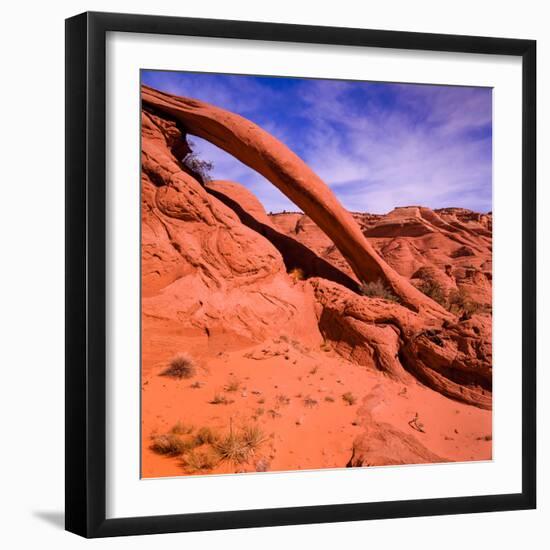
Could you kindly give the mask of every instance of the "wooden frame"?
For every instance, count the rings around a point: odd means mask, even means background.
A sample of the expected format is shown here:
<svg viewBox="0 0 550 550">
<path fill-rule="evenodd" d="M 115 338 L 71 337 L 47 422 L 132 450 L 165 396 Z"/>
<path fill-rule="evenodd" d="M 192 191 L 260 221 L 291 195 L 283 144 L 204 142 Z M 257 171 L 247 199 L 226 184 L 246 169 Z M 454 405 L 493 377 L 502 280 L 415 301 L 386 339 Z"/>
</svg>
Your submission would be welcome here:
<svg viewBox="0 0 550 550">
<path fill-rule="evenodd" d="M 526 509 L 534 508 L 536 500 L 536 401 L 535 380 L 536 344 L 536 217 L 535 194 L 536 174 L 536 42 L 529 40 L 461 36 L 263 23 L 101 13 L 85 13 L 66 20 L 66 420 L 66 529 L 86 537 L 97 537 L 328 522 Z M 522 493 L 510 494 L 386 502 L 220 512 L 113 519 L 106 519 L 105 457 L 106 385 L 105 361 L 106 341 L 105 326 L 106 252 L 105 131 L 105 39 L 108 31 L 196 36 L 307 43 L 508 55 L 521 57 L 523 65 L 523 188 L 523 260 Z"/>
</svg>

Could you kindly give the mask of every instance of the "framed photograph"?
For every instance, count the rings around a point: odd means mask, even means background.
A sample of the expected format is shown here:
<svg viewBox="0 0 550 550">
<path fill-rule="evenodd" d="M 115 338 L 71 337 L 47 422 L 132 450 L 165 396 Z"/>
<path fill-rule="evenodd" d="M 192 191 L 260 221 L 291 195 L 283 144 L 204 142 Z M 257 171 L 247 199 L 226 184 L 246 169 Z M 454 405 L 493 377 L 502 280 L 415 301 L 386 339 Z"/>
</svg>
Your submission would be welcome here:
<svg viewBox="0 0 550 550">
<path fill-rule="evenodd" d="M 66 20 L 66 529 L 83 536 L 95 537 L 527 509 L 535 507 L 535 181 L 536 43 L 528 40 L 87 12 Z"/>
</svg>

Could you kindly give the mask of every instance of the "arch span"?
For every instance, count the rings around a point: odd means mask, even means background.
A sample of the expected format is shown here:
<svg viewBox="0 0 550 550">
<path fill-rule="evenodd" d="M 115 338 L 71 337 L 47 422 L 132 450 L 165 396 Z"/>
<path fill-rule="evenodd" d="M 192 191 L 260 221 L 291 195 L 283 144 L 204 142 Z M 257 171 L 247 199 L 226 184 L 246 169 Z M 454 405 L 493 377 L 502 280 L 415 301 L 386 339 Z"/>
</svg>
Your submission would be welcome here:
<svg viewBox="0 0 550 550">
<path fill-rule="evenodd" d="M 359 279 L 366 282 L 382 279 L 401 300 L 404 305 L 416 311 L 422 310 L 440 318 L 449 318 L 450 314 L 435 302 L 424 295 L 386 263 L 377 253 L 365 237 L 349 212 L 345 210 L 329 187 L 315 174 L 311 168 L 285 145 L 270 134 L 246 118 L 199 100 L 168 94 L 143 85 L 141 89 L 142 104 L 176 120 L 188 133 L 206 139 L 258 172 L 279 189 L 319 226 L 335 244 Z"/>
</svg>

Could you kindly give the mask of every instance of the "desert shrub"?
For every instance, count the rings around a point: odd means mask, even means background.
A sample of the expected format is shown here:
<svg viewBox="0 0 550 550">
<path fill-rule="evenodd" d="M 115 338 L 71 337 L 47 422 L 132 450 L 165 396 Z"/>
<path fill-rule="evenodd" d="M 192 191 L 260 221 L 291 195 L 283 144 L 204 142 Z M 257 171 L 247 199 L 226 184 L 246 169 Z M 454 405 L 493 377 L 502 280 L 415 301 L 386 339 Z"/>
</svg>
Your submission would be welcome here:
<svg viewBox="0 0 550 550">
<path fill-rule="evenodd" d="M 241 382 L 236 378 L 231 378 L 228 383 L 225 387 L 225 390 L 229 392 L 234 392 L 238 391 L 241 385 Z"/>
<path fill-rule="evenodd" d="M 281 405 L 286 405 L 290 404 L 290 398 L 286 395 L 282 394 L 278 394 L 276 397 L 276 402 L 280 404 Z"/>
<path fill-rule="evenodd" d="M 447 300 L 443 289 L 440 284 L 435 281 L 431 280 L 425 280 L 417 287 L 420 291 L 444 307 L 447 307 Z"/>
<path fill-rule="evenodd" d="M 375 298 L 379 298 L 394 302 L 399 302 L 399 298 L 384 284 L 382 280 L 378 279 L 378 280 L 370 282 L 362 282 L 359 288 L 360 293 L 364 296 Z"/>
<path fill-rule="evenodd" d="M 318 405 L 318 401 L 315 399 L 309 396 L 307 396 L 303 401 L 304 405 L 309 408 L 312 408 Z"/>
<path fill-rule="evenodd" d="M 227 405 L 234 402 L 233 401 L 233 400 L 228 399 L 224 394 L 218 393 L 217 393 L 209 403 L 214 405 L 221 404 Z"/>
<path fill-rule="evenodd" d="M 194 431 L 194 426 L 190 424 L 186 424 L 180 421 L 179 421 L 171 428 L 170 433 L 176 435 L 185 435 L 190 434 Z"/>
<path fill-rule="evenodd" d="M 214 444 L 220 437 L 218 433 L 214 430 L 209 427 L 201 427 L 195 436 L 195 442 L 197 446 L 205 444 Z"/>
<path fill-rule="evenodd" d="M 452 291 L 449 297 L 449 303 L 448 310 L 456 314 L 463 314 L 469 317 L 481 309 L 481 305 L 471 299 L 463 289 Z"/>
<path fill-rule="evenodd" d="M 160 455 L 175 456 L 179 455 L 189 450 L 193 447 L 190 443 L 185 441 L 180 437 L 174 434 L 166 434 L 164 435 L 155 436 L 150 447 L 152 451 Z"/>
<path fill-rule="evenodd" d="M 212 162 L 206 161 L 198 158 L 194 152 L 191 152 L 183 159 L 182 164 L 203 184 L 211 181 L 211 171 L 213 170 L 214 166 Z"/>
<path fill-rule="evenodd" d="M 214 444 L 214 448 L 221 460 L 228 461 L 237 464 L 247 462 L 250 458 L 262 444 L 265 440 L 265 436 L 262 430 L 256 425 L 248 425 L 243 427 L 240 432 L 236 432 L 231 429 L 229 433 L 220 439 Z"/>
<path fill-rule="evenodd" d="M 197 368 L 195 361 L 188 353 L 178 353 L 170 362 L 169 366 L 161 374 L 164 376 L 181 379 L 184 378 L 190 378 L 196 374 Z"/>
<path fill-rule="evenodd" d="M 183 460 L 186 469 L 192 472 L 210 470 L 214 468 L 218 464 L 219 460 L 217 456 L 212 451 L 203 451 L 193 450 L 187 454 Z"/>
<path fill-rule="evenodd" d="M 351 406 L 355 404 L 357 400 L 357 398 L 350 392 L 345 392 L 342 396 L 342 398 L 347 404 Z"/>
<path fill-rule="evenodd" d="M 334 397 L 330 396 L 325 396 L 324 400 L 327 402 L 333 402 L 335 401 Z"/>
<path fill-rule="evenodd" d="M 235 463 L 239 463 L 246 462 L 250 456 L 250 449 L 244 444 L 242 440 L 237 434 L 231 432 L 223 437 L 215 444 L 214 448 L 221 460 L 223 460 Z"/>
<path fill-rule="evenodd" d="M 255 425 L 247 425 L 242 428 L 241 435 L 242 442 L 250 449 L 252 453 L 256 451 L 261 445 L 265 440 L 265 435 L 259 426 L 254 424 Z"/>
<path fill-rule="evenodd" d="M 291 278 L 295 281 L 301 281 L 305 279 L 305 275 L 303 270 L 300 268 L 294 268 L 290 270 L 289 274 Z"/>
</svg>

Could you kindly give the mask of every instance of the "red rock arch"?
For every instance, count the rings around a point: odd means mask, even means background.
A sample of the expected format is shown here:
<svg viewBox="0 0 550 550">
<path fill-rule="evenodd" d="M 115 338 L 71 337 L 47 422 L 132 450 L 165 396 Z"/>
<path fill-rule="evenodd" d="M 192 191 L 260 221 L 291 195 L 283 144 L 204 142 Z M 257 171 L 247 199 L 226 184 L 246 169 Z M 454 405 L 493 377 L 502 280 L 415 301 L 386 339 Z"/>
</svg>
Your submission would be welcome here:
<svg viewBox="0 0 550 550">
<path fill-rule="evenodd" d="M 201 101 L 194 99 L 171 95 L 143 85 L 141 91 L 143 104 L 178 121 L 188 133 L 201 137 L 222 149 L 261 174 L 281 191 L 318 225 L 336 245 L 359 279 L 366 282 L 382 279 L 401 300 L 404 305 L 416 311 L 423 311 L 439 318 L 449 318 L 449 313 L 416 289 L 381 258 L 367 240 L 350 214 L 343 207 L 329 187 L 312 171 L 310 167 L 285 145 L 260 127 L 243 117 Z"/>
</svg>

